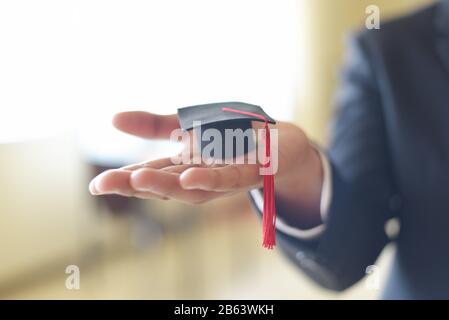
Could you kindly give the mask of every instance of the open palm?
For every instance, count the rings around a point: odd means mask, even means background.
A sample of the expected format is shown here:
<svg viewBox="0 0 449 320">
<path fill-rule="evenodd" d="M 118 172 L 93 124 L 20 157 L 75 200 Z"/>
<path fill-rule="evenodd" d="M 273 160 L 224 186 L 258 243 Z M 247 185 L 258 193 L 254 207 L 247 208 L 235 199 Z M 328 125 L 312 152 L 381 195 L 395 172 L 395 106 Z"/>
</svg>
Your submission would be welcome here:
<svg viewBox="0 0 449 320">
<path fill-rule="evenodd" d="M 237 192 L 261 187 L 263 179 L 259 172 L 259 166 L 255 164 L 235 164 L 220 166 L 203 166 L 184 164 L 174 166 L 170 158 L 165 158 L 106 171 L 93 179 L 89 186 L 90 192 L 95 195 L 106 194 L 115 194 L 146 199 L 173 199 L 188 203 L 201 203 Z M 144 112 L 136 111 L 119 113 L 113 119 L 114 126 L 121 131 L 140 137 L 150 139 L 168 139 L 172 131 L 179 128 L 178 115 L 157 115 Z M 276 176 L 278 184 L 294 176 L 292 168 L 306 159 L 309 144 L 304 134 L 298 127 L 288 123 L 280 122 L 274 126 L 279 129 L 279 167 Z"/>
</svg>

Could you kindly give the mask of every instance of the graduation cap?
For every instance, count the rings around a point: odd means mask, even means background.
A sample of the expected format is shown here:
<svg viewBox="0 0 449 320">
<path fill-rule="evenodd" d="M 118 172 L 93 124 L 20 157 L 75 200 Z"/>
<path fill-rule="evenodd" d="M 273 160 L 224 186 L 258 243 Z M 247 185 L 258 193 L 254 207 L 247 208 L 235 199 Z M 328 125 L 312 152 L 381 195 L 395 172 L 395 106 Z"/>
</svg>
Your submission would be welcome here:
<svg viewBox="0 0 449 320">
<path fill-rule="evenodd" d="M 197 134 L 197 141 L 203 151 L 209 141 L 201 139 L 202 133 L 209 129 L 214 129 L 218 130 L 223 138 L 225 137 L 225 130 L 235 130 L 240 129 L 244 132 L 252 127 L 251 121 L 267 122 L 273 124 L 277 123 L 273 119 L 266 114 L 260 106 L 239 102 L 220 102 L 186 107 L 178 109 L 178 113 L 180 125 L 183 130 L 188 130 L 197 129 L 201 124 L 201 130 L 194 130 Z M 222 143 L 221 155 L 214 155 L 212 151 L 212 157 L 224 159 L 226 155 L 241 156 L 241 150 L 236 150 L 236 143 L 229 145 Z M 252 136 L 248 136 L 244 141 L 243 153 L 245 154 L 255 149 L 255 142 Z"/>
<path fill-rule="evenodd" d="M 197 139 L 202 151 L 209 142 L 202 139 L 202 132 L 208 129 L 216 129 L 221 133 L 221 137 L 225 137 L 225 130 L 230 129 L 235 130 L 240 128 L 243 132 L 252 127 L 251 122 L 256 121 L 263 122 L 265 126 L 265 155 L 269 160 L 271 155 L 270 146 L 270 135 L 269 124 L 275 124 L 276 122 L 264 112 L 260 106 L 239 102 L 221 102 L 191 106 L 178 109 L 178 116 L 181 128 L 186 131 L 194 129 L 201 125 L 201 130 L 197 131 Z M 263 220 L 263 246 L 271 250 L 275 245 L 275 228 L 276 216 L 274 186 L 274 178 L 273 174 L 264 175 L 264 197 Z M 232 153 L 228 153 L 226 143 L 222 143 L 221 159 L 226 155 L 231 154 L 235 156 L 239 156 L 235 143 L 232 144 Z M 244 143 L 243 153 L 247 153 L 255 148 L 255 143 L 251 135 Z M 263 167 L 269 167 L 270 163 L 264 163 Z M 219 155 L 211 155 L 217 157 Z"/>
</svg>

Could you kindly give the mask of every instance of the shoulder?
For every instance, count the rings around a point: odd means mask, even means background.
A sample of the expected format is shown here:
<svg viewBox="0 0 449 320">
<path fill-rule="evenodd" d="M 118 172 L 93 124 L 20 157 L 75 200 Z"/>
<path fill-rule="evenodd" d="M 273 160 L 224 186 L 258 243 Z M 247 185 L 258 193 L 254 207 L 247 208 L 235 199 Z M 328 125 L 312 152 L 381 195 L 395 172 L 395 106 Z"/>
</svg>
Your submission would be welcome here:
<svg viewBox="0 0 449 320">
<path fill-rule="evenodd" d="M 434 4 L 403 16 L 382 22 L 379 29 L 367 30 L 369 29 L 362 29 L 352 33 L 351 40 L 366 50 L 372 51 L 373 50 L 381 54 L 391 54 L 404 52 L 404 50 L 412 50 L 417 46 L 422 46 L 431 40 L 434 29 L 435 14 L 438 9 L 438 4 Z"/>
</svg>

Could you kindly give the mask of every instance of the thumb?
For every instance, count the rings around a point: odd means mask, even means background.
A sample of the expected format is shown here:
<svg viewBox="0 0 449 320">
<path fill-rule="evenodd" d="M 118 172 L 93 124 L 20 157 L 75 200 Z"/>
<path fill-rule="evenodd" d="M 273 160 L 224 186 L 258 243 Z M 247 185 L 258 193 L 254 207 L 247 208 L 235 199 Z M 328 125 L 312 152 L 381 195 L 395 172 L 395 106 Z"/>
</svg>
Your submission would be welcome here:
<svg viewBox="0 0 449 320">
<path fill-rule="evenodd" d="M 168 139 L 172 131 L 179 128 L 179 121 L 176 114 L 168 115 L 158 115 L 141 111 L 133 111 L 129 112 L 122 112 L 115 115 L 112 122 L 115 127 L 119 130 L 142 138 L 161 139 Z"/>
</svg>

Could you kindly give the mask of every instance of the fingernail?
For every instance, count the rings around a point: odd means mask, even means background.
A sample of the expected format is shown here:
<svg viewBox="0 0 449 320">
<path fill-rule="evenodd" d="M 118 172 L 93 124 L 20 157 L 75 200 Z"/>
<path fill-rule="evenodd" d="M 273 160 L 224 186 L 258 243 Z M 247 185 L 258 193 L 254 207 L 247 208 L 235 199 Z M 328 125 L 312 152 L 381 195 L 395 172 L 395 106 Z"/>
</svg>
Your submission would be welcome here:
<svg viewBox="0 0 449 320">
<path fill-rule="evenodd" d="M 97 195 L 99 194 L 95 186 L 95 179 L 93 179 L 89 184 L 89 190 L 92 195 Z"/>
<path fill-rule="evenodd" d="M 195 186 L 188 182 L 188 178 L 185 177 L 188 176 L 188 175 L 187 171 L 182 172 L 179 178 L 179 180 L 180 184 L 183 189 L 188 190 L 195 189 Z"/>
</svg>

